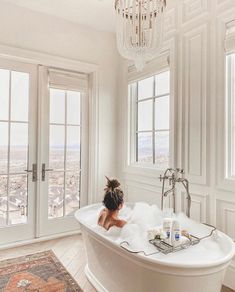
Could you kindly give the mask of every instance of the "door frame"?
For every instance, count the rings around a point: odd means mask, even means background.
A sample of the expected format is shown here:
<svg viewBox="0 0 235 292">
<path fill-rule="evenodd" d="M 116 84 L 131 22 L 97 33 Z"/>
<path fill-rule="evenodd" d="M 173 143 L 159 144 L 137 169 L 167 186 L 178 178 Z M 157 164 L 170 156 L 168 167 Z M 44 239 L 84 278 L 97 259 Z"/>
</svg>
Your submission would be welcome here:
<svg viewBox="0 0 235 292">
<path fill-rule="evenodd" d="M 82 72 L 88 74 L 89 84 L 88 92 L 89 106 L 89 142 L 88 165 L 88 189 L 87 202 L 88 204 L 95 203 L 98 197 L 98 177 L 99 159 L 98 155 L 99 151 L 99 135 L 98 137 L 99 129 L 99 90 L 98 86 L 99 74 L 99 67 L 98 65 L 71 59 L 61 57 L 43 53 L 30 50 L 21 49 L 3 45 L 0 45 L 0 57 L 4 59 L 39 65 L 43 65 L 49 67 L 54 67 L 63 70 L 68 70 L 78 72 Z M 38 210 L 40 199 L 37 194 L 36 205 L 36 238 L 40 237 L 40 231 L 38 214 Z M 43 80 L 38 79 L 38 96 L 43 93 L 40 84 Z M 42 109 L 38 103 L 38 116 L 40 116 L 40 112 Z M 40 174 L 41 169 L 41 165 L 38 165 L 38 174 Z M 36 193 L 39 194 L 40 188 L 38 183 Z M 39 124 L 38 126 L 38 134 L 41 130 Z M 41 153 L 38 153 L 38 162 L 39 160 Z M 61 237 L 61 234 L 57 235 Z"/>
</svg>

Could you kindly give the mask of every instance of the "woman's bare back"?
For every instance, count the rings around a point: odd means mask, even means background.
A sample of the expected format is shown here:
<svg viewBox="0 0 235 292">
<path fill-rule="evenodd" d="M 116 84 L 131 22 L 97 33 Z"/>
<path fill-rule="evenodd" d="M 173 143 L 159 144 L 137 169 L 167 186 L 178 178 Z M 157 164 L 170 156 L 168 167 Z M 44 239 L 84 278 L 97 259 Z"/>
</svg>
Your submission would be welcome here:
<svg viewBox="0 0 235 292">
<path fill-rule="evenodd" d="M 98 224 L 103 227 L 107 230 L 109 230 L 110 227 L 115 226 L 120 228 L 124 226 L 126 223 L 126 221 L 118 219 L 111 213 L 107 209 L 103 209 L 99 215 Z"/>
</svg>

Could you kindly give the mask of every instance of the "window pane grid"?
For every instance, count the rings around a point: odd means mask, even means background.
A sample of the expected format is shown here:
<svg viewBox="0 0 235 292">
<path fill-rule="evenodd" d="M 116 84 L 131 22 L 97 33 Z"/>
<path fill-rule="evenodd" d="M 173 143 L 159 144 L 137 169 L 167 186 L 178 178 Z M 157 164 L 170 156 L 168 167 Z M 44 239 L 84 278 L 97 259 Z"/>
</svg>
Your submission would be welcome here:
<svg viewBox="0 0 235 292">
<path fill-rule="evenodd" d="M 131 93 L 136 103 L 136 128 L 135 132 L 136 138 L 136 163 L 145 163 L 155 164 L 161 168 L 169 163 L 169 135 L 170 131 L 169 126 L 169 75 L 169 71 L 167 71 L 141 81 L 136 82 L 137 91 L 136 94 Z M 152 88 L 144 88 L 144 84 L 148 84 L 146 85 Z M 139 88 L 141 88 L 141 92 L 139 94 Z M 150 92 L 152 92 L 152 96 L 150 96 Z"/>
<path fill-rule="evenodd" d="M 226 112 L 226 166 L 226 177 L 233 180 L 235 179 L 235 150 L 234 152 L 235 144 L 235 128 L 234 124 L 235 120 L 235 53 L 231 53 L 226 56 Z"/>
<path fill-rule="evenodd" d="M 146 98 L 140 100 L 136 100 L 137 103 L 140 103 L 148 100 L 157 99 L 162 97 L 169 96 L 169 93 L 164 94 L 160 95 L 159 95 Z"/>
<path fill-rule="evenodd" d="M 63 150 L 63 157 L 59 157 L 63 162 L 63 167 L 56 168 L 49 172 L 51 175 L 51 184 L 49 183 L 48 215 L 50 219 L 68 216 L 68 215 L 72 215 L 73 211 L 80 207 L 80 202 L 81 158 L 80 160 L 81 155 L 80 142 L 81 124 L 80 119 L 81 115 L 80 96 L 79 92 L 64 90 L 52 89 L 54 94 L 59 91 L 60 99 L 62 99 L 61 94 L 63 94 L 63 106 L 60 102 L 64 112 L 59 113 L 64 117 L 64 122 L 61 122 L 61 117 L 54 114 L 53 122 L 50 121 L 50 127 L 62 127 L 64 135 L 62 144 Z M 62 182 L 57 191 L 56 186 L 58 181 Z M 76 111 L 77 108 L 77 114 L 71 111 Z M 49 111 L 53 111 L 52 107 Z"/>
<path fill-rule="evenodd" d="M 0 96 L 0 99 L 3 98 L 3 105 L 6 111 L 3 118 L 0 119 L 1 132 L 2 136 L 2 143 L 1 148 L 5 148 L 6 152 L 5 155 L 1 153 L 0 178 L 0 227 L 10 226 L 27 223 L 28 194 L 28 176 L 25 172 L 28 167 L 28 157 L 29 153 L 28 148 L 28 119 L 29 87 L 29 74 L 27 73 L 1 69 L 0 80 L 1 86 L 5 82 L 7 82 L 8 88 L 5 87 L 5 101 L 4 96 Z M 7 71 L 8 81 L 1 78 Z M 24 105 L 19 108 L 19 103 Z M 6 131 L 2 131 L 5 126 Z M 6 96 L 8 100 L 6 102 Z"/>
</svg>

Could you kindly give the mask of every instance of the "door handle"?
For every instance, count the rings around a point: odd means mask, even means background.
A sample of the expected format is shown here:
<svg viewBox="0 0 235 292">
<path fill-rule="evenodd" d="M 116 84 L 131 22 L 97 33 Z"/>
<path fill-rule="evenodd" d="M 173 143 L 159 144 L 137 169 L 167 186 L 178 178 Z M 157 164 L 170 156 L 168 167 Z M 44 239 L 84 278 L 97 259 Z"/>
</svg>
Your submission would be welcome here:
<svg viewBox="0 0 235 292">
<path fill-rule="evenodd" d="M 28 170 L 28 169 L 23 171 L 27 172 L 27 174 L 32 173 L 32 182 L 36 182 L 37 180 L 37 164 L 32 164 L 32 170 Z"/>
<path fill-rule="evenodd" d="M 42 165 L 42 181 L 45 181 L 46 176 L 46 172 L 53 171 L 53 169 L 46 169 L 46 165 L 44 162 Z"/>
</svg>

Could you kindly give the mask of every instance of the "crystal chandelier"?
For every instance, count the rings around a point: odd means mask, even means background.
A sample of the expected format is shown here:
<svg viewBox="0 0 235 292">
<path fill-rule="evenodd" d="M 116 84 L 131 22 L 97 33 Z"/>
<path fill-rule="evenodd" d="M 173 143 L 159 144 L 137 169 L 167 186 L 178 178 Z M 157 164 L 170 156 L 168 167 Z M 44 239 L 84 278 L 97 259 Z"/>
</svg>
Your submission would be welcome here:
<svg viewBox="0 0 235 292">
<path fill-rule="evenodd" d="M 124 58 L 133 60 L 138 71 L 142 71 L 146 62 L 156 56 L 162 43 L 164 13 L 166 5 L 166 0 L 115 0 L 115 4 L 117 27 L 117 44 L 119 52 Z"/>
</svg>

